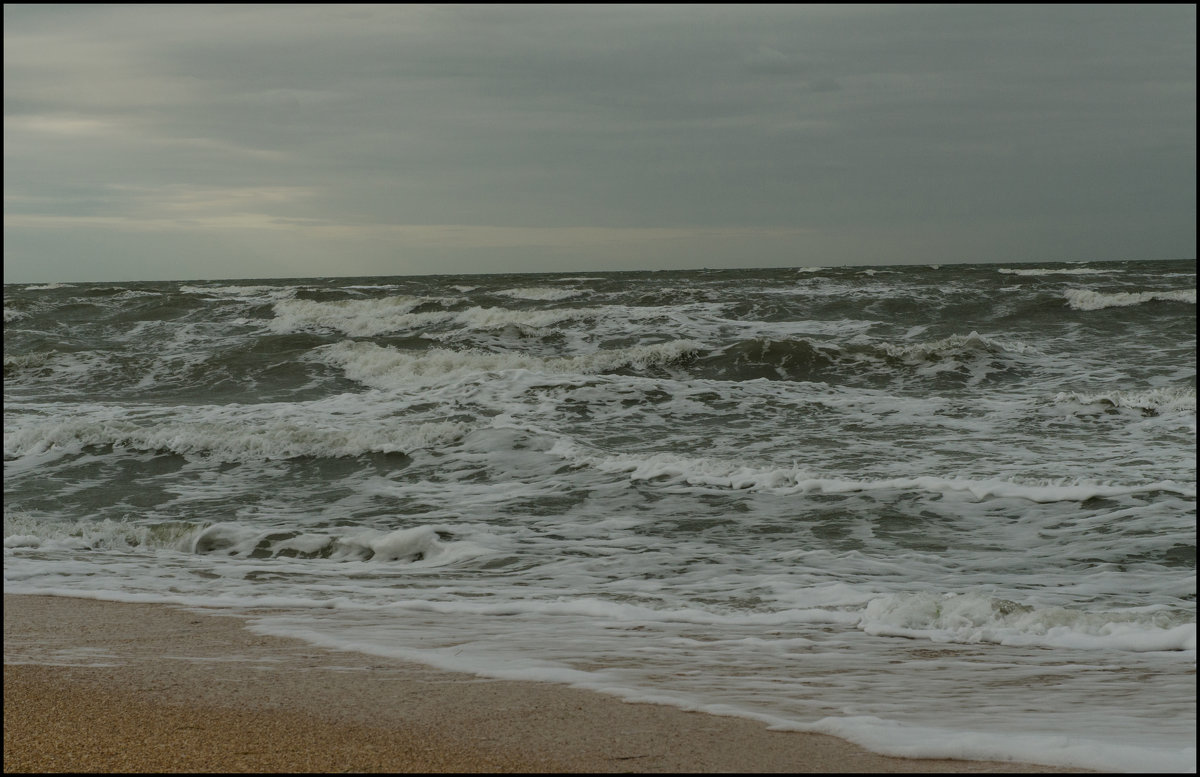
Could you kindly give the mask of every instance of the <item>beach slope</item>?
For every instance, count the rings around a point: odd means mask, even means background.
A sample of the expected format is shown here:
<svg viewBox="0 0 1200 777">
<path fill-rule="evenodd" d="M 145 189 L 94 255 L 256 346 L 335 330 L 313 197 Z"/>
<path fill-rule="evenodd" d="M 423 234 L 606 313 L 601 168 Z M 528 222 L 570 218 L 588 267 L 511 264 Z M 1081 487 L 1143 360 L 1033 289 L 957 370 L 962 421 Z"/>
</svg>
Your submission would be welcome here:
<svg viewBox="0 0 1200 777">
<path fill-rule="evenodd" d="M 687 712 L 667 706 L 627 703 L 606 695 L 545 683 L 493 681 L 355 653 L 327 651 L 296 640 L 254 635 L 239 617 L 222 617 L 217 611 L 57 597 L 4 596 L 4 768 L 6 772 L 86 771 L 447 772 L 1022 772 L 1077 771 L 1014 763 L 894 758 L 877 755 L 832 736 L 772 731 L 755 721 Z"/>
</svg>

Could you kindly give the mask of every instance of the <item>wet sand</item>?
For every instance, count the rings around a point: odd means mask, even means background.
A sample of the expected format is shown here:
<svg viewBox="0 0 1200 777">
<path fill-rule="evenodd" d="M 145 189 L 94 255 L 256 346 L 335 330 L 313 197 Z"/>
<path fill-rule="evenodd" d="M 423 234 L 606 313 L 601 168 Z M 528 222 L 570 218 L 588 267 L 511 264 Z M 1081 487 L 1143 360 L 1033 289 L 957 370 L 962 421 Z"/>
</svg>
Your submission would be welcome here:
<svg viewBox="0 0 1200 777">
<path fill-rule="evenodd" d="M 688 712 L 667 706 L 628 703 L 605 695 L 547 683 L 493 681 L 355 653 L 323 650 L 294 639 L 258 636 L 243 628 L 243 619 L 216 611 L 56 597 L 4 596 L 4 771 L 511 772 L 1030 772 L 1079 771 L 1016 763 L 884 757 L 828 735 L 771 731 L 756 721 Z"/>
</svg>

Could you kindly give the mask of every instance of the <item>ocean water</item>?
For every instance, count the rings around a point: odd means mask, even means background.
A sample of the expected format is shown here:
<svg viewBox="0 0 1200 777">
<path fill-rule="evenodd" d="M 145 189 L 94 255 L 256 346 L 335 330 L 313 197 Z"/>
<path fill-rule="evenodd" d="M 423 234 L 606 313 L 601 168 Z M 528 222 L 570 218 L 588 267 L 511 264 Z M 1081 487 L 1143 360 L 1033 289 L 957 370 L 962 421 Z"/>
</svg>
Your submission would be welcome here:
<svg viewBox="0 0 1200 777">
<path fill-rule="evenodd" d="M 832 733 L 886 754 L 1019 760 L 1131 771 L 1195 769 L 1196 281 L 1194 262 L 1091 263 L 26 285 L 4 285 L 4 591 L 262 610 L 249 623 L 257 631 L 489 676 L 565 683 L 639 700 L 759 719 L 779 728 Z"/>
</svg>

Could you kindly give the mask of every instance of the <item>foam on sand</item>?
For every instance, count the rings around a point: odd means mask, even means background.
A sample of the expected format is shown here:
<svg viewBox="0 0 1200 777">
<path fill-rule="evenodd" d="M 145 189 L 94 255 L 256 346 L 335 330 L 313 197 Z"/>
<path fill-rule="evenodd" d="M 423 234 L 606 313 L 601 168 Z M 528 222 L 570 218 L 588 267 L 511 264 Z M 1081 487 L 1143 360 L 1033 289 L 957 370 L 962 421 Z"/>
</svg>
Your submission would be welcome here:
<svg viewBox="0 0 1200 777">
<path fill-rule="evenodd" d="M 40 771 L 100 768 L 114 771 L 227 770 L 246 768 L 264 772 L 323 770 L 387 771 L 401 768 L 431 772 L 590 772 L 635 770 L 657 772 L 786 772 L 802 764 L 810 770 L 957 772 L 968 766 L 995 772 L 1044 772 L 1047 768 L 1014 763 L 1003 757 L 994 763 L 968 765 L 957 761 L 902 760 L 870 753 L 844 739 L 767 730 L 763 723 L 721 714 L 699 716 L 657 704 L 627 704 L 608 695 L 549 684 L 505 681 L 474 682 L 469 675 L 447 673 L 374 655 L 331 650 L 242 628 L 243 619 L 211 617 L 210 611 L 52 597 L 5 597 L 5 768 Z M 63 635 L 73 635 L 75 653 L 94 658 L 63 669 L 43 646 L 61 646 Z"/>
</svg>

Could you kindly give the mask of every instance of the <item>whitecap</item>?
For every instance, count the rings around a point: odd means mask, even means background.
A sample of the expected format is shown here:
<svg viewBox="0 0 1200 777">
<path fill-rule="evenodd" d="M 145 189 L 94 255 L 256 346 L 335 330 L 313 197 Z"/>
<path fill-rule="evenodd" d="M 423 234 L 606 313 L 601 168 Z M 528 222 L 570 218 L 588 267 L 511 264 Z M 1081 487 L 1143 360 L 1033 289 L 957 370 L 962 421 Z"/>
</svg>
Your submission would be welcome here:
<svg viewBox="0 0 1200 777">
<path fill-rule="evenodd" d="M 348 378 L 376 388 L 387 389 L 401 388 L 415 381 L 443 380 L 508 370 L 522 370 L 558 374 L 594 374 L 630 367 L 641 369 L 681 361 L 705 349 L 702 344 L 687 339 L 658 344 L 600 351 L 573 357 L 545 358 L 513 352 L 494 353 L 473 349 L 456 350 L 432 348 L 419 352 L 408 352 L 367 342 L 344 341 L 315 349 L 315 359 L 342 368 Z"/>
<path fill-rule="evenodd" d="M 626 473 L 630 481 L 661 481 L 708 489 L 761 491 L 783 495 L 813 493 L 836 494 L 893 490 L 902 492 L 967 493 L 977 500 L 993 498 L 1020 498 L 1035 502 L 1085 501 L 1095 498 L 1137 493 L 1167 492 L 1193 497 L 1196 493 L 1195 484 L 1161 481 L 1133 484 L 1110 484 L 1086 482 L 1072 479 L 1014 479 L 925 476 L 871 479 L 831 477 L 794 465 L 787 467 L 749 464 L 707 457 L 690 457 L 667 453 L 598 455 L 589 453 L 575 444 L 560 440 L 551 451 L 576 463 L 612 473 Z"/>
<path fill-rule="evenodd" d="M 537 301 L 556 301 L 580 296 L 587 293 L 584 289 L 569 288 L 534 287 L 524 287 L 504 290 L 495 293 L 518 299 Z"/>
<path fill-rule="evenodd" d="M 74 287 L 76 284 L 55 282 L 41 285 L 28 285 L 23 288 L 27 291 L 40 290 L 52 290 L 62 288 L 67 288 Z"/>
<path fill-rule="evenodd" d="M 1080 275 L 1106 274 L 1118 271 L 1111 269 L 1077 268 L 1040 268 L 1022 269 L 1000 268 L 997 271 L 1001 274 L 1008 274 L 1021 276 L 1034 277 L 1053 275 Z"/>
<path fill-rule="evenodd" d="M 1156 609 L 1114 610 L 1090 610 L 1020 603 L 975 592 L 938 594 L 922 592 L 889 594 L 877 597 L 868 602 L 862 613 L 859 627 L 868 634 L 926 638 L 936 642 L 989 643 L 1013 646 L 1058 647 L 1080 649 L 1111 649 L 1136 652 L 1173 651 L 1194 651 L 1196 647 L 1196 623 L 1181 620 L 1185 615 Z"/>
<path fill-rule="evenodd" d="M 962 355 L 971 353 L 1018 354 L 1016 355 L 1040 354 L 1036 348 L 1020 341 L 982 335 L 974 330 L 967 335 L 953 335 L 934 341 L 903 345 L 883 344 L 883 348 L 890 357 L 914 361 L 929 361 L 948 355 Z"/>
<path fill-rule="evenodd" d="M 1091 393 L 1079 392 L 1060 392 L 1051 399 L 1055 404 L 1080 405 L 1099 405 L 1112 408 L 1132 408 L 1154 414 L 1164 412 L 1196 412 L 1196 391 L 1194 387 L 1163 387 L 1138 391 L 1127 391 L 1117 390 Z"/>
<path fill-rule="evenodd" d="M 400 423 L 368 412 L 357 417 L 331 403 L 286 403 L 276 404 L 182 407 L 166 412 L 135 413 L 121 407 L 93 406 L 68 417 L 26 417 L 4 430 L 4 453 L 6 460 L 76 453 L 89 446 L 105 446 L 203 456 L 218 461 L 277 460 L 303 456 L 342 457 L 378 453 L 410 453 L 419 449 L 439 447 L 458 440 L 471 430 L 462 422 Z"/>
<path fill-rule="evenodd" d="M 447 312 L 432 312 L 412 313 L 419 306 L 430 301 L 441 301 L 421 297 L 405 296 L 391 296 L 375 299 L 319 302 L 311 300 L 284 300 L 274 303 L 275 317 L 269 325 L 272 331 L 282 333 L 329 330 L 339 331 L 351 336 L 372 336 L 393 332 L 425 327 L 454 318 L 454 314 Z"/>
<path fill-rule="evenodd" d="M 1114 307 L 1126 307 L 1154 301 L 1177 302 L 1196 304 L 1196 289 L 1168 291 L 1155 291 L 1104 293 L 1085 289 L 1069 289 L 1063 294 L 1070 308 L 1082 311 L 1091 311 Z"/>
</svg>

